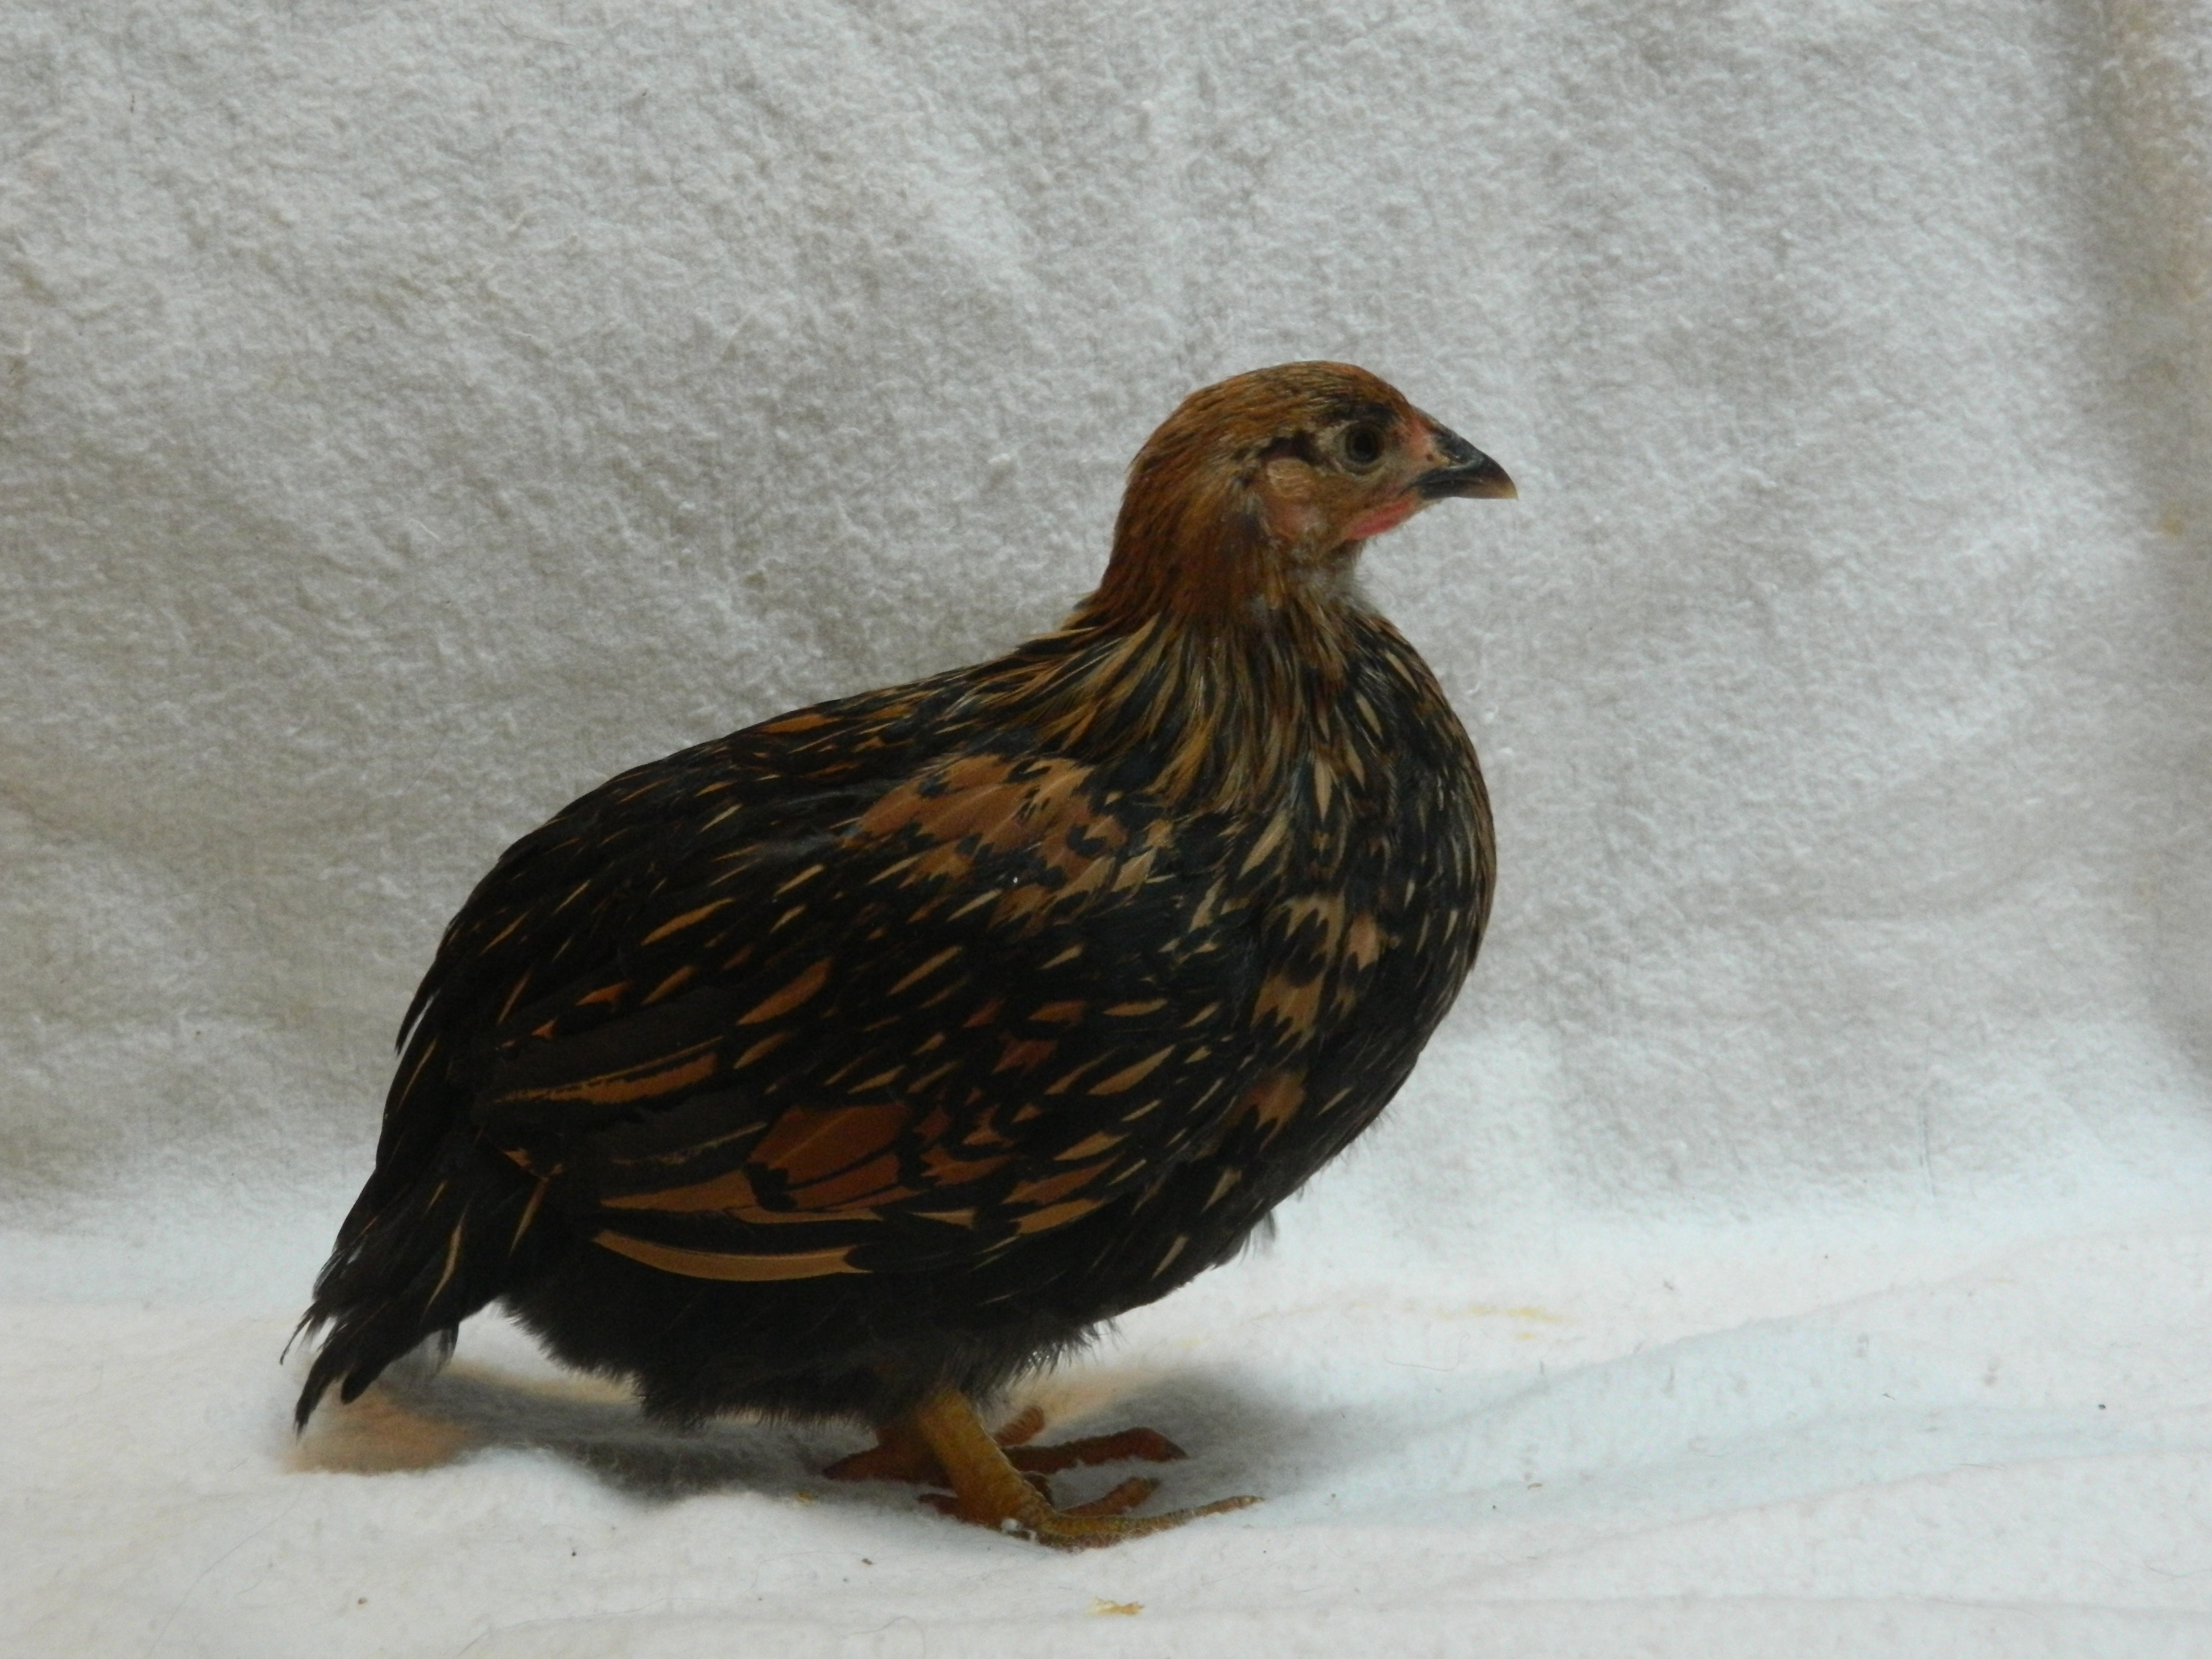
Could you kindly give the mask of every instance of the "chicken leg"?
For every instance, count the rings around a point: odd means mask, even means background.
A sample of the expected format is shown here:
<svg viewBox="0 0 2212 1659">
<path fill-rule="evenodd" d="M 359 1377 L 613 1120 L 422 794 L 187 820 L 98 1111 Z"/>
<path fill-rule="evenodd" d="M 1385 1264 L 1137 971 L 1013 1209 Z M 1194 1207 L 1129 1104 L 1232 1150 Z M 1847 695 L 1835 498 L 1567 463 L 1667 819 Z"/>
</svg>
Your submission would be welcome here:
<svg viewBox="0 0 2212 1659">
<path fill-rule="evenodd" d="M 1095 1547 L 1251 1504 L 1256 1498 L 1238 1497 L 1159 1516 L 1132 1516 L 1125 1513 L 1152 1495 L 1159 1482 L 1142 1477 L 1125 1480 L 1098 1499 L 1065 1509 L 1056 1507 L 1043 1474 L 1069 1468 L 1135 1458 L 1164 1462 L 1186 1455 L 1158 1431 L 1140 1428 L 1042 1448 L 1025 1443 L 1042 1427 L 1042 1413 L 1027 1410 L 996 1437 L 986 1430 L 965 1395 L 947 1388 L 880 1431 L 878 1445 L 841 1461 L 824 1472 L 830 1479 L 893 1479 L 951 1487 L 951 1496 L 924 1498 L 958 1518 L 1065 1548 Z"/>
</svg>

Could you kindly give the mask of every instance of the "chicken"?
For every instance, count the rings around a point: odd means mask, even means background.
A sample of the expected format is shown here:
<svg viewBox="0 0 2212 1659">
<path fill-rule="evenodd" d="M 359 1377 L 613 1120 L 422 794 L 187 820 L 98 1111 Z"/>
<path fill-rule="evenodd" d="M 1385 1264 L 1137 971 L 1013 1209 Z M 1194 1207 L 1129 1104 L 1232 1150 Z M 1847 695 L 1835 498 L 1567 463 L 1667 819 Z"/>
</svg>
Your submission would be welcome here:
<svg viewBox="0 0 2212 1659">
<path fill-rule="evenodd" d="M 301 1429 L 333 1382 L 350 1401 L 396 1358 L 499 1299 L 563 1362 L 635 1382 L 648 1413 L 681 1422 L 732 1409 L 872 1424 L 881 1442 L 831 1472 L 949 1486 L 952 1513 L 1061 1546 L 1110 1542 L 1249 1500 L 1166 1515 L 1129 1515 L 1157 1483 L 1133 1480 L 1087 1506 L 1056 1508 L 1042 1474 L 1079 1462 L 1179 1454 L 1146 1430 L 1059 1447 L 1023 1446 L 1034 1419 L 994 1439 L 973 1404 L 1079 1346 L 1094 1327 L 1231 1257 L 1269 1212 L 1369 1125 L 1403 1082 L 1474 959 L 1492 890 L 1492 832 L 1474 752 L 1429 670 L 1355 584 L 1361 545 L 1441 497 L 1513 495 L 1498 465 L 1360 368 L 1317 362 L 1250 372 L 1190 395 L 1135 458 L 1103 582 L 1060 629 L 982 665 L 788 714 L 616 776 L 508 848 L 450 924 L 404 1021 L 374 1170 L 341 1229 L 301 1328 L 325 1332 L 297 1406 Z"/>
</svg>

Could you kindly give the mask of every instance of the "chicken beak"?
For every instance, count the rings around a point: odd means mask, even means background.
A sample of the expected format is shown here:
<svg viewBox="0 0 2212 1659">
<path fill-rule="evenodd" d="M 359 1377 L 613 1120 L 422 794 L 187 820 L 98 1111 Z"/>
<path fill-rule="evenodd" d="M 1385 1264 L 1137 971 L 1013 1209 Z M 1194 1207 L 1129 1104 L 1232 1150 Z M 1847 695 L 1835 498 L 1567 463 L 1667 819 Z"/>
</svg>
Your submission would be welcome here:
<svg viewBox="0 0 2212 1659">
<path fill-rule="evenodd" d="M 1417 477 L 1410 488 L 1425 501 L 1454 497 L 1517 499 L 1517 490 L 1508 473 L 1493 459 L 1446 428 L 1431 422 L 1432 455 L 1443 464 Z"/>
</svg>

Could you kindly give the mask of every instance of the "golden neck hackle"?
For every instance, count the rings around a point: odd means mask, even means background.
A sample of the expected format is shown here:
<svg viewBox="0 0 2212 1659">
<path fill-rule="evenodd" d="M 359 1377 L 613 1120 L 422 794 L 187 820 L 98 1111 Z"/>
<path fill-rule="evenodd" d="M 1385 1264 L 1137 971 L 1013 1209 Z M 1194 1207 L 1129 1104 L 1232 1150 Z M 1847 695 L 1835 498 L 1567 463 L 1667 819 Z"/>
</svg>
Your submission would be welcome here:
<svg viewBox="0 0 2212 1659">
<path fill-rule="evenodd" d="M 1275 548 L 1240 549 L 1217 544 L 1200 553 L 1186 547 L 1166 557 L 1126 558 L 1118 549 L 1113 576 L 1055 633 L 1010 659 L 988 697 L 1035 726 L 1053 747 L 1105 760 L 1142 750 L 1159 757 L 1152 790 L 1192 810 L 1237 811 L 1273 806 L 1316 757 L 1354 777 L 1364 770 L 1344 710 L 1344 693 L 1359 613 L 1346 568 L 1292 568 Z M 1131 600 L 1141 592 L 1149 603 L 1136 615 Z M 1342 548 L 1339 556 L 1346 568 L 1357 549 Z"/>
</svg>

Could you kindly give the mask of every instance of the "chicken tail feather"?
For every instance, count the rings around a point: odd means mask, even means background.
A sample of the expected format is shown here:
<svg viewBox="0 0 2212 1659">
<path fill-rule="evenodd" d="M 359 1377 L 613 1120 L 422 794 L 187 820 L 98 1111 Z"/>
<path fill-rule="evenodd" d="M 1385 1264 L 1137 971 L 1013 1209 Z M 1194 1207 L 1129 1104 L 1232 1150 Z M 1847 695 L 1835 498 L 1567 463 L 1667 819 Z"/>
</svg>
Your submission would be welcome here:
<svg viewBox="0 0 2212 1659">
<path fill-rule="evenodd" d="M 365 1193 L 315 1283 L 313 1300 L 292 1338 L 321 1336 L 295 1412 L 295 1431 L 304 1431 L 319 1401 L 335 1383 L 343 1401 L 352 1402 L 395 1360 L 431 1340 L 438 1342 L 440 1363 L 451 1352 L 459 1322 L 512 1287 L 532 1244 L 544 1183 L 482 1147 L 472 1133 L 451 1136 L 413 1180 L 392 1191 Z"/>
</svg>

